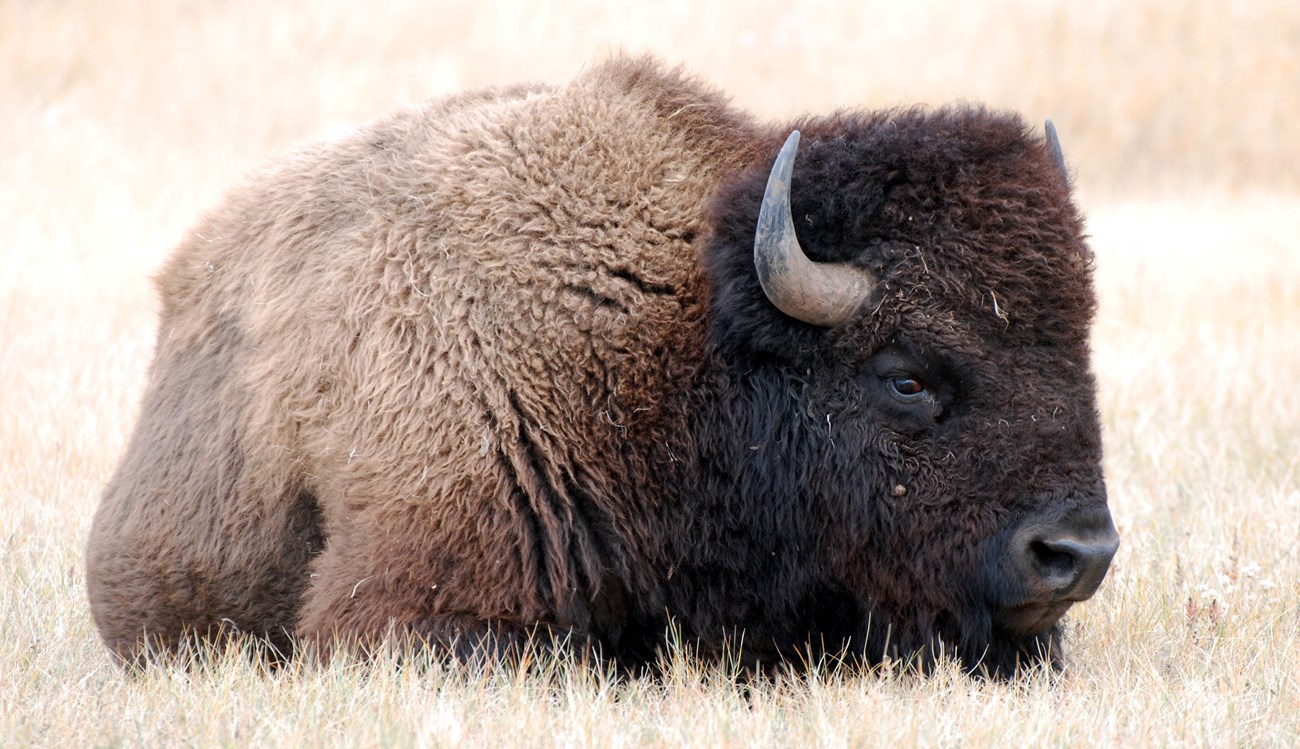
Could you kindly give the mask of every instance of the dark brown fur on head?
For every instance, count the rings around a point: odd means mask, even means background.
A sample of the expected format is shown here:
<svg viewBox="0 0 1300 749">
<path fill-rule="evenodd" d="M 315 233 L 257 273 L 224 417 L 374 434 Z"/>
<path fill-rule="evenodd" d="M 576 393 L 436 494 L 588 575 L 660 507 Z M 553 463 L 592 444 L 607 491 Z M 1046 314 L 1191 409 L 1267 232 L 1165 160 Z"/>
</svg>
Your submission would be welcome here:
<svg viewBox="0 0 1300 749">
<path fill-rule="evenodd" d="M 110 649 L 129 663 L 223 631 L 252 632 L 286 653 L 299 643 L 372 650 L 395 636 L 445 649 L 508 652 L 544 631 L 631 667 L 651 662 L 671 620 L 706 656 L 741 641 L 747 663 L 796 662 L 808 648 L 928 662 L 942 649 L 973 670 L 1007 675 L 1025 664 L 1060 663 L 1059 613 L 1095 589 L 1096 575 L 1058 595 L 1025 566 L 1056 564 L 1059 528 L 1102 534 L 1108 524 L 1087 336 L 1095 303 L 1080 218 L 1042 141 L 1014 117 L 973 108 L 850 113 L 795 123 L 805 136 L 794 172 L 792 213 L 799 241 L 813 260 L 865 268 L 877 282 L 855 317 L 829 328 L 790 319 L 766 299 L 753 267 L 754 228 L 771 161 L 789 128 L 766 129 L 691 78 L 644 59 L 617 58 L 560 87 L 520 87 L 467 94 L 394 114 L 339 142 L 310 147 L 251 178 L 185 240 L 158 277 L 163 306 L 158 345 L 138 425 L 96 517 L 87 554 L 91 609 Z M 889 394 L 906 377 L 925 381 L 927 401 Z"/>
<path fill-rule="evenodd" d="M 998 618 L 1024 595 L 1002 560 L 1012 530 L 1037 515 L 1061 516 L 1104 505 L 1099 426 L 1089 365 L 1088 332 L 1094 308 L 1090 253 L 1082 238 L 1082 222 L 1042 144 L 1016 117 L 972 107 L 843 115 L 798 123 L 803 139 L 792 185 L 792 214 L 801 245 L 813 260 L 848 263 L 868 269 L 879 283 L 858 317 L 832 329 L 814 327 L 784 316 L 768 303 L 754 275 L 753 230 L 767 175 L 762 162 L 723 186 L 714 202 L 707 260 L 714 286 L 712 351 L 744 376 L 727 383 L 728 393 L 697 427 L 723 449 L 742 433 L 760 446 L 732 475 L 739 495 L 789 514 L 766 531 L 767 547 L 804 549 L 795 585 L 829 608 L 818 630 L 833 630 L 871 660 L 945 651 L 971 668 L 1006 673 L 1021 664 L 1061 659 L 1058 630 L 1016 631 Z M 895 349 L 920 363 L 941 393 L 942 413 L 921 423 L 884 398 L 873 359 Z M 790 595 L 787 627 L 804 630 L 817 605 Z M 722 558 L 739 559 L 758 539 L 746 539 L 735 549 L 714 552 L 722 538 L 702 547 Z"/>
</svg>

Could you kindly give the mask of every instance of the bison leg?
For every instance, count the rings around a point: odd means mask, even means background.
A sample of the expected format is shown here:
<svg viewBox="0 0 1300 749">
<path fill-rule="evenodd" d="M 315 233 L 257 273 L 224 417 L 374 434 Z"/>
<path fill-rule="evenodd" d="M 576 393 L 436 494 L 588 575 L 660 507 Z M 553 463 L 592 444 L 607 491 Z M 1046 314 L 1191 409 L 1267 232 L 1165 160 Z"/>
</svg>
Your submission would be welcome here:
<svg viewBox="0 0 1300 749">
<path fill-rule="evenodd" d="M 342 615 L 329 616 L 314 607 L 310 592 L 299 635 L 324 661 L 340 652 L 352 657 L 369 658 L 392 647 L 402 657 L 416 651 L 469 664 L 517 664 L 530 662 L 534 657 L 559 651 L 575 655 L 581 660 L 600 661 L 601 649 L 595 640 L 570 628 L 544 622 L 526 624 L 521 621 L 482 617 L 460 613 L 423 613 L 400 605 L 403 595 L 392 586 L 377 583 L 357 606 L 340 603 L 327 608 Z M 353 585 L 357 598 L 348 597 L 350 602 L 362 597 L 361 590 L 372 581 L 364 578 Z"/>
<path fill-rule="evenodd" d="M 509 586 L 507 580 L 524 580 L 519 571 L 482 564 L 482 560 L 512 556 L 499 550 L 458 556 L 445 540 L 440 544 L 423 537 L 428 529 L 413 523 L 375 517 L 377 510 L 334 524 L 326 549 L 313 562 L 298 624 L 298 635 L 327 660 L 335 650 L 366 658 L 386 648 L 425 650 L 464 662 L 519 662 L 539 653 L 562 650 L 584 657 L 597 657 L 599 647 L 580 625 L 560 616 L 525 585 Z M 363 530 L 382 527 L 382 534 L 368 535 Z M 500 575 L 494 579 L 485 576 L 493 570 Z"/>
<path fill-rule="evenodd" d="M 479 666 L 524 666 L 558 655 L 566 659 L 588 664 L 604 663 L 602 648 L 597 641 L 568 629 L 542 623 L 527 625 L 517 622 L 484 619 L 464 614 L 434 615 L 400 625 L 394 623 L 381 634 L 343 633 L 333 629 L 328 633 L 304 634 L 303 638 L 322 661 L 327 661 L 339 654 L 366 659 L 388 651 L 403 659 L 412 655 L 430 656 L 443 661 Z"/>
<path fill-rule="evenodd" d="M 245 437 L 255 426 L 248 423 L 248 397 L 234 377 L 242 346 L 237 330 L 221 325 L 184 344 L 162 335 L 137 427 L 93 522 L 87 549 L 87 585 L 92 613 L 102 636 L 114 654 L 126 664 L 140 663 L 148 653 L 174 654 L 186 640 L 212 639 L 222 632 L 252 633 L 282 652 L 288 647 L 309 559 L 322 545 L 317 506 L 295 477 L 291 455 L 284 447 L 256 450 Z M 257 445 L 273 441 L 261 430 Z"/>
</svg>

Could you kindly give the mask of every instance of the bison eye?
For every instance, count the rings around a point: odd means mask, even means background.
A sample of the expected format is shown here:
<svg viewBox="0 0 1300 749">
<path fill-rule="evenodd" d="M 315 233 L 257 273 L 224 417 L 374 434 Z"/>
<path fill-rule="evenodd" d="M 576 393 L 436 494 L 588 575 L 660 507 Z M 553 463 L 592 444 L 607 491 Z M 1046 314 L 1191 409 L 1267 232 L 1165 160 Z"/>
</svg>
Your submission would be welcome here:
<svg viewBox="0 0 1300 749">
<path fill-rule="evenodd" d="M 900 432 L 915 431 L 936 424 L 947 406 L 953 402 L 954 382 L 942 360 L 935 353 L 927 356 L 911 351 L 912 347 L 902 343 L 888 345 L 868 360 L 869 371 L 875 376 L 872 385 L 873 398 L 883 409 L 883 413 L 893 419 L 893 427 Z"/>
<path fill-rule="evenodd" d="M 887 378 L 887 386 L 891 394 L 896 398 L 905 403 L 913 403 L 924 397 L 927 391 L 925 385 L 920 381 L 911 377 L 902 376 Z"/>
</svg>

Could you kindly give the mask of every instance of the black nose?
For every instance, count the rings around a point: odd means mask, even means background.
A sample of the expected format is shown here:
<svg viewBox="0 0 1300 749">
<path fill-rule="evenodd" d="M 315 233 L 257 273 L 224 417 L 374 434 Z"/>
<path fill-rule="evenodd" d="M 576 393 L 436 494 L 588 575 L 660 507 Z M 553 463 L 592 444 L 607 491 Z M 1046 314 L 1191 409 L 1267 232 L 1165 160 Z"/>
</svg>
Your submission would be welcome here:
<svg viewBox="0 0 1300 749">
<path fill-rule="evenodd" d="M 1045 587 L 1050 588 L 1057 599 L 1079 601 L 1087 599 L 1096 591 L 1103 579 L 1119 544 L 1118 535 L 1102 540 L 1084 540 L 1068 537 L 1036 539 L 1031 542 L 1028 549 L 1032 565 L 1041 577 Z"/>
<path fill-rule="evenodd" d="M 1063 524 L 1053 527 L 1024 528 L 1021 533 L 1016 534 L 1023 565 L 1033 587 L 1046 594 L 1054 601 L 1082 601 L 1092 596 L 1100 585 L 1119 546 L 1119 537 L 1107 512 L 1103 518 L 1095 518 L 1093 522 L 1078 524 Z"/>
</svg>

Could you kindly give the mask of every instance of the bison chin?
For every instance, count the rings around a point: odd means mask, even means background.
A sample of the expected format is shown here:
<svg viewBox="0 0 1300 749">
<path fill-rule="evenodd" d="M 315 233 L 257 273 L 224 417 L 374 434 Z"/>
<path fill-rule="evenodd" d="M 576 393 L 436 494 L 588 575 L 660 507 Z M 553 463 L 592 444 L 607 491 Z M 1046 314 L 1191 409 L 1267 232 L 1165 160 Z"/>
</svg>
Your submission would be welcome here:
<svg viewBox="0 0 1300 749">
<path fill-rule="evenodd" d="M 1070 607 L 1070 603 L 1056 603 L 1049 602 L 1028 604 L 1000 613 L 995 619 L 995 628 L 1013 638 L 1030 638 L 1047 631 L 1055 625 Z"/>
<path fill-rule="evenodd" d="M 932 673 L 943 662 L 956 662 L 968 675 L 997 680 L 1010 680 L 1043 671 L 1059 674 L 1065 667 L 1064 651 L 1059 621 L 1062 611 L 1051 617 L 1039 620 L 1037 629 L 1030 631 L 1002 626 L 1003 615 L 966 616 L 967 627 L 957 627 L 955 617 L 943 616 L 931 627 L 920 627 L 910 635 L 896 627 L 880 627 L 867 623 L 856 640 L 863 645 L 858 652 L 868 666 L 877 667 L 887 663 L 924 675 Z"/>
<path fill-rule="evenodd" d="M 1063 672 L 1065 665 L 1061 628 L 1054 620 L 1045 630 L 1033 635 L 1018 637 L 995 629 L 991 643 L 981 652 L 964 653 L 962 658 L 963 664 L 969 673 L 997 679 L 1007 679 L 1045 670 L 1055 673 Z"/>
</svg>

